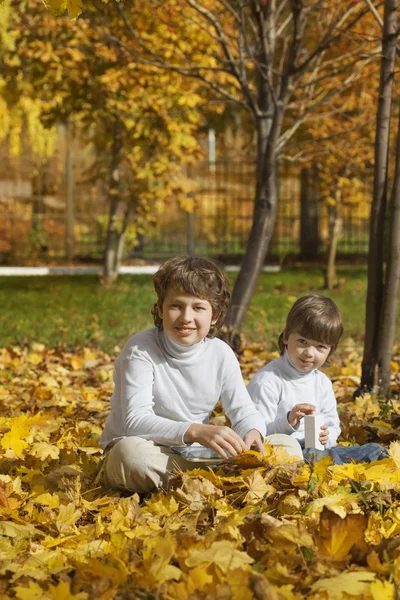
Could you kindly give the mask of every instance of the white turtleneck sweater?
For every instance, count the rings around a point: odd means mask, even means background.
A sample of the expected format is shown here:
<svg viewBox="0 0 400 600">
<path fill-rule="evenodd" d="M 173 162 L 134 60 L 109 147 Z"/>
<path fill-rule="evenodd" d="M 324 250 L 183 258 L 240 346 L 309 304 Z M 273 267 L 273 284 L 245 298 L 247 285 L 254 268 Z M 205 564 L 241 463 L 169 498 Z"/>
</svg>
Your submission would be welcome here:
<svg viewBox="0 0 400 600">
<path fill-rule="evenodd" d="M 131 337 L 115 362 L 114 382 L 115 387 L 111 402 L 111 413 L 107 418 L 100 442 L 101 448 L 106 448 L 111 441 L 128 436 L 138 436 L 166 446 L 183 446 L 185 432 L 192 423 L 208 423 L 210 414 L 219 399 L 237 434 L 242 437 L 253 428 L 265 436 L 265 422 L 251 400 L 245 386 L 237 359 L 229 346 L 221 340 L 205 338 L 200 342 L 191 346 L 180 345 L 172 341 L 163 331 L 154 328 L 139 333 Z"/>
<path fill-rule="evenodd" d="M 267 435 L 278 433 L 291 435 L 301 442 L 304 442 L 304 419 L 300 421 L 298 428 L 293 428 L 286 417 L 295 404 L 307 403 L 315 405 L 315 413 L 324 414 L 324 423 L 329 427 L 329 440 L 325 447 L 330 448 L 335 446 L 340 432 L 340 424 L 337 409 L 336 399 L 334 395 L 331 382 L 327 376 L 316 369 L 309 372 L 303 372 L 296 369 L 290 362 L 286 351 L 284 355 L 272 361 L 254 375 L 247 388 L 253 401 L 265 420 Z"/>
</svg>

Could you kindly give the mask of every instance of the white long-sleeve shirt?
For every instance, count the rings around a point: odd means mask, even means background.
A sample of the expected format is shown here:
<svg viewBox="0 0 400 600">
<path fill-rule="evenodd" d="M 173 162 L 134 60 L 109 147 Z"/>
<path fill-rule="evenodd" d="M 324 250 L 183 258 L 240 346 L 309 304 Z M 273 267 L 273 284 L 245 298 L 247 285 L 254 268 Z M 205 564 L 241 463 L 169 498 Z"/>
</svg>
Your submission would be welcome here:
<svg viewBox="0 0 400 600">
<path fill-rule="evenodd" d="M 248 391 L 253 401 L 265 420 L 267 435 L 278 433 L 288 434 L 298 439 L 300 443 L 304 442 L 304 420 L 301 419 L 298 428 L 293 428 L 286 417 L 295 404 L 306 403 L 315 405 L 315 413 L 323 414 L 325 423 L 329 429 L 329 438 L 326 447 L 330 448 L 335 446 L 340 432 L 340 424 L 337 409 L 336 399 L 334 395 L 331 382 L 327 376 L 316 369 L 309 372 L 298 371 L 290 362 L 286 351 L 284 355 L 272 361 L 256 373 L 248 385 Z"/>
<path fill-rule="evenodd" d="M 242 377 L 239 364 L 231 348 L 221 340 L 205 338 L 200 342 L 191 346 L 178 345 L 162 331 L 155 328 L 139 333 L 131 337 L 115 362 L 114 382 L 115 387 L 111 402 L 111 414 L 106 418 L 105 428 L 100 439 L 100 445 L 104 448 L 114 440 L 128 436 L 142 437 L 162 445 L 173 446 L 184 446 L 184 436 L 191 423 L 208 423 L 210 414 L 219 399 L 237 434 L 242 437 L 252 429 L 256 429 L 265 436 L 265 422 L 251 400 Z"/>
</svg>

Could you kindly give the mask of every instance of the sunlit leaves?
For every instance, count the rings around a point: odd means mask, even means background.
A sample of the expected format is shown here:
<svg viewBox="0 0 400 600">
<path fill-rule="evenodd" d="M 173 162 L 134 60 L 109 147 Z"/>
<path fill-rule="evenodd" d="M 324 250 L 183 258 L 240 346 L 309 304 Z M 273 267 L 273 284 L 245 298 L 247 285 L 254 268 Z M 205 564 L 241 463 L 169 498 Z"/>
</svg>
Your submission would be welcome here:
<svg viewBox="0 0 400 600">
<path fill-rule="evenodd" d="M 176 475 L 168 492 L 161 491 L 142 499 L 104 490 L 96 480 L 96 468 L 101 452 L 96 444 L 108 411 L 112 385 L 112 361 L 108 356 L 89 348 L 63 353 L 35 343 L 31 349 L 7 348 L 0 351 L 0 464 L 0 557 L 1 597 L 38 600 L 103 598 L 153 596 L 186 600 L 191 594 L 201 598 L 251 600 L 256 597 L 291 600 L 351 599 L 380 600 L 393 599 L 394 588 L 400 584 L 400 565 L 396 549 L 400 526 L 400 477 L 398 473 L 398 442 L 391 442 L 390 457 L 377 463 L 334 466 L 329 458 L 310 466 L 292 460 L 283 452 L 266 447 L 266 457 L 251 451 L 216 471 L 197 469 Z M 342 373 L 339 364 L 333 376 L 342 414 L 345 407 L 354 423 L 368 423 L 371 440 L 380 435 L 389 419 L 366 420 L 380 408 L 377 396 L 369 395 L 368 402 L 353 404 L 348 399 L 357 383 Z M 248 377 L 259 366 L 256 348 L 248 348 L 244 361 Z M 346 370 L 357 360 L 352 355 Z"/>
<path fill-rule="evenodd" d="M 69 17 L 73 19 L 77 18 L 82 11 L 82 0 L 43 0 L 44 4 L 48 7 L 55 16 L 59 16 L 67 12 Z"/>
</svg>

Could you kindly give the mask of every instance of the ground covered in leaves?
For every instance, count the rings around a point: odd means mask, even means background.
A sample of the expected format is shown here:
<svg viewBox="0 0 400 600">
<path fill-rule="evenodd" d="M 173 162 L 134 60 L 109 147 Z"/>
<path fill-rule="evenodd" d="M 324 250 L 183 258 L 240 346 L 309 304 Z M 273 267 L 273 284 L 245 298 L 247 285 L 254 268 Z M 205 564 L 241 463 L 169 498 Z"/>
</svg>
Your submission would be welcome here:
<svg viewBox="0 0 400 600">
<path fill-rule="evenodd" d="M 394 600 L 400 587 L 400 445 L 399 356 L 393 361 L 393 394 L 390 402 L 381 401 L 378 394 L 366 395 L 353 403 L 352 395 L 359 382 L 360 356 L 356 351 L 338 358 L 338 364 L 328 370 L 338 396 L 343 432 L 341 443 L 350 444 L 376 440 L 390 447 L 390 459 L 363 465 L 332 466 L 328 458 L 312 466 L 288 460 L 283 451 L 267 450 L 266 458 L 252 451 L 214 472 L 198 469 L 175 477 L 173 489 L 142 498 L 104 491 L 96 480 L 96 466 L 102 453 L 96 444 L 109 408 L 114 364 L 109 356 L 86 349 L 73 354 L 50 350 L 38 344 L 26 349 L 10 348 L 0 350 L 0 583 L 0 598 L 25 600 L 156 599 L 290 600 L 305 598 L 327 600 L 355 599 Z M 274 356 L 253 345 L 245 350 L 241 359 L 245 379 Z M 222 417 L 217 412 L 214 418 L 219 423 Z"/>
</svg>

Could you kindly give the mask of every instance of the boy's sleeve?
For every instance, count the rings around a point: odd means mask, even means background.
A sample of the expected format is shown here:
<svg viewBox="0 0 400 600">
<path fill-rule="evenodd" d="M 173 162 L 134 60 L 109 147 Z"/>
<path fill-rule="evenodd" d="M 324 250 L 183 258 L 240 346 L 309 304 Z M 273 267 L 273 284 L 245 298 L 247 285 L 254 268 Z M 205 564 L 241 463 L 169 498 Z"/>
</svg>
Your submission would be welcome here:
<svg viewBox="0 0 400 600">
<path fill-rule="evenodd" d="M 325 424 L 328 425 L 329 433 L 328 443 L 326 444 L 326 448 L 331 448 L 337 445 L 337 439 L 340 434 L 340 422 L 337 409 L 337 402 L 333 390 L 332 384 L 328 377 L 323 374 L 323 381 L 320 410 L 324 417 Z"/>
<path fill-rule="evenodd" d="M 154 375 L 152 362 L 146 358 L 145 354 L 134 348 L 130 358 L 125 358 L 121 368 L 119 386 L 119 391 L 121 406 L 121 413 L 122 421 L 125 425 L 124 435 L 142 437 L 160 444 L 169 445 L 182 445 L 185 433 L 190 424 L 186 422 L 179 422 L 158 416 L 153 411 L 153 387 Z"/>
<path fill-rule="evenodd" d="M 285 434 L 290 435 L 296 431 L 288 421 L 286 413 L 278 416 L 278 407 L 280 400 L 280 388 L 278 379 L 272 372 L 265 372 L 254 377 L 250 382 L 247 388 L 251 398 L 257 408 L 260 412 L 266 425 L 266 435 L 279 434 Z"/>
<path fill-rule="evenodd" d="M 225 370 L 229 373 L 224 378 L 221 393 L 221 402 L 225 412 L 232 424 L 232 429 L 242 438 L 251 430 L 256 428 L 264 438 L 266 433 L 265 422 L 260 413 L 252 402 L 245 385 L 239 364 L 232 350 L 229 348 L 230 356 Z"/>
</svg>

